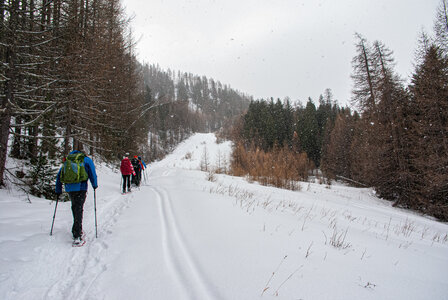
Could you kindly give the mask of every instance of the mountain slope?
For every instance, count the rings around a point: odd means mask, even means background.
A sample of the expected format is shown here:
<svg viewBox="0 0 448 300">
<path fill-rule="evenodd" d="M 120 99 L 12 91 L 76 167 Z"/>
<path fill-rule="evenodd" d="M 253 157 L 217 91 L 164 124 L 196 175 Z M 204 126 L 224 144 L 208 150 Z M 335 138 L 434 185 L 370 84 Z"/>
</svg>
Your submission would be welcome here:
<svg viewBox="0 0 448 300">
<path fill-rule="evenodd" d="M 212 134 L 197 134 L 181 144 L 173 153 L 160 162 L 150 164 L 144 185 L 127 195 L 120 195 L 120 175 L 103 166 L 98 167 L 100 185 L 97 195 L 98 239 L 95 238 L 93 192 L 89 193 L 85 206 L 84 225 L 88 243 L 82 248 L 71 248 L 71 218 L 70 203 L 59 203 L 53 236 L 49 236 L 54 207 L 45 200 L 32 198 L 30 204 L 24 201 L 25 196 L 15 191 L 0 190 L 0 299 L 257 299 L 261 298 L 290 299 L 444 299 L 448 293 L 448 225 L 391 207 L 389 203 L 378 198 L 368 189 L 358 189 L 336 184 L 330 187 L 312 183 L 302 183 L 302 191 L 289 191 L 247 183 L 244 179 L 215 174 L 215 181 L 208 181 L 209 173 L 198 171 L 206 153 L 212 165 L 229 160 L 230 143 L 216 144 Z"/>
</svg>

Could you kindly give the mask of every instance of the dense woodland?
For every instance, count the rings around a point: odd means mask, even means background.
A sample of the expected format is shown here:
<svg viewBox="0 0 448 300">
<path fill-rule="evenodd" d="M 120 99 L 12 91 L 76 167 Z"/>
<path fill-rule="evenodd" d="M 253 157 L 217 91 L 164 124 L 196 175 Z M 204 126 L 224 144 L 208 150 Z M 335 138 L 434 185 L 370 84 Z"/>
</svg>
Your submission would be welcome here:
<svg viewBox="0 0 448 300">
<path fill-rule="evenodd" d="M 174 145 L 194 131 L 214 130 L 233 119 L 232 115 L 241 113 L 248 106 L 249 98 L 213 80 L 187 74 L 176 77 L 153 66 L 143 66 L 136 60 L 131 32 L 119 0 L 0 0 L 0 7 L 0 114 L 0 186 L 5 186 L 5 178 L 14 178 L 22 182 L 24 189 L 36 195 L 52 196 L 52 185 L 62 157 L 73 149 L 82 149 L 89 154 L 114 163 L 126 152 L 145 155 L 146 161 L 161 156 Z M 18 169 L 5 167 L 7 155 L 22 161 L 27 165 Z"/>
<path fill-rule="evenodd" d="M 97 152 L 107 159 L 113 158 L 120 149 L 133 149 L 137 147 L 135 140 L 126 138 L 133 127 L 145 127 L 143 120 L 134 121 L 129 111 L 139 110 L 151 104 L 145 102 L 143 91 L 138 85 L 137 63 L 132 52 L 132 39 L 126 34 L 128 22 L 122 15 L 119 0 L 53 0 L 31 0 L 25 1 L 7 0 L 1 1 L 0 14 L 0 54 L 2 62 L 0 84 L 1 95 L 0 166 L 0 185 L 4 184 L 5 175 L 23 177 L 24 182 L 32 185 L 34 194 L 49 194 L 50 186 L 43 183 L 53 179 L 53 165 L 60 165 L 57 159 L 74 148 L 81 148 L 81 143 L 89 153 Z M 12 138 L 10 156 L 28 161 L 32 171 L 10 170 L 4 168 L 8 149 L 7 144 Z"/>
<path fill-rule="evenodd" d="M 356 55 L 353 59 L 352 79 L 354 84 L 352 104 L 357 110 L 338 107 L 328 90 L 320 98 L 317 110 L 311 99 L 304 107 L 291 107 L 290 101 L 252 101 L 247 113 L 242 119 L 234 135 L 237 142 L 236 150 L 233 155 L 232 165 L 235 174 L 247 174 L 263 183 L 292 188 L 297 188 L 290 182 L 304 176 L 303 170 L 308 168 L 308 175 L 316 166 L 321 169 L 326 179 L 342 179 L 361 186 L 374 187 L 380 197 L 393 201 L 396 206 L 414 209 L 433 215 L 443 220 L 448 220 L 448 18 L 447 1 L 442 1 L 437 14 L 434 37 L 422 34 L 418 47 L 414 71 L 409 86 L 395 73 L 393 54 L 384 44 L 378 41 L 371 43 L 357 33 Z M 283 153 L 283 163 L 278 157 L 279 152 Z"/>
</svg>

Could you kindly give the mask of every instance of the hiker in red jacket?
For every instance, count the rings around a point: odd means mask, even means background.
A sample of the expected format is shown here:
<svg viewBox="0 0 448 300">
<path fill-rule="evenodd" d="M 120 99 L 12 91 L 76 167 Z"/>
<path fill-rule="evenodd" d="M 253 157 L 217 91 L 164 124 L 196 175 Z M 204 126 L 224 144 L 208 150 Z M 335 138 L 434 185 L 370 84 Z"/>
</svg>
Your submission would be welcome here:
<svg viewBox="0 0 448 300">
<path fill-rule="evenodd" d="M 131 191 L 130 184 L 131 186 L 130 178 L 131 174 L 135 176 L 136 174 L 132 165 L 131 162 L 128 157 L 129 153 L 126 153 L 126 155 L 121 162 L 120 170 L 122 174 L 123 183 L 122 192 L 125 193 L 126 191 L 126 185 L 127 187 L 127 191 L 129 192 Z"/>
</svg>

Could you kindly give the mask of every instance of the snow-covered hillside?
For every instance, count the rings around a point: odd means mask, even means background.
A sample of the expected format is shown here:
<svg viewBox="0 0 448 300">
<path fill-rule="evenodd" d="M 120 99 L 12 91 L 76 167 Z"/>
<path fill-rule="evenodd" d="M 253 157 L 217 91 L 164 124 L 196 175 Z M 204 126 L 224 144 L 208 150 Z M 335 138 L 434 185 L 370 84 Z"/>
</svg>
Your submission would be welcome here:
<svg viewBox="0 0 448 300">
<path fill-rule="evenodd" d="M 377 198 L 370 189 L 359 189 L 337 184 L 327 186 L 316 183 L 301 183 L 302 191 L 288 191 L 247 182 L 241 178 L 203 172 L 199 168 L 206 152 L 211 168 L 229 161 L 230 143 L 216 144 L 213 134 L 196 134 L 183 143 L 164 160 L 149 165 L 145 185 L 129 194 L 120 195 L 120 175 L 104 166 L 97 166 L 100 186 L 97 191 L 98 238 L 95 238 L 95 226 L 93 193 L 91 187 L 84 209 L 84 229 L 87 235 L 87 245 L 72 249 L 70 232 L 72 223 L 70 203 L 59 203 L 53 237 L 49 235 L 55 204 L 35 197 L 28 203 L 26 196 L 14 190 L 0 190 L 0 299 L 192 299 L 448 299 L 448 225 L 402 210 L 390 207 L 390 203 Z"/>
</svg>

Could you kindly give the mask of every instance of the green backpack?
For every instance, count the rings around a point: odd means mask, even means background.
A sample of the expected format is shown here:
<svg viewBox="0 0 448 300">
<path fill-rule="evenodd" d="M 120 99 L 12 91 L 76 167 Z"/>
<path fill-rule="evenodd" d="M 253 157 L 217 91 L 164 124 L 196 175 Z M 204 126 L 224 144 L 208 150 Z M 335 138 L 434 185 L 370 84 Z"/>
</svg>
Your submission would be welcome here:
<svg viewBox="0 0 448 300">
<path fill-rule="evenodd" d="M 85 153 L 75 153 L 67 156 L 62 168 L 60 178 L 62 183 L 70 184 L 71 183 L 77 183 L 88 180 L 88 175 L 85 169 L 84 163 Z"/>
</svg>

